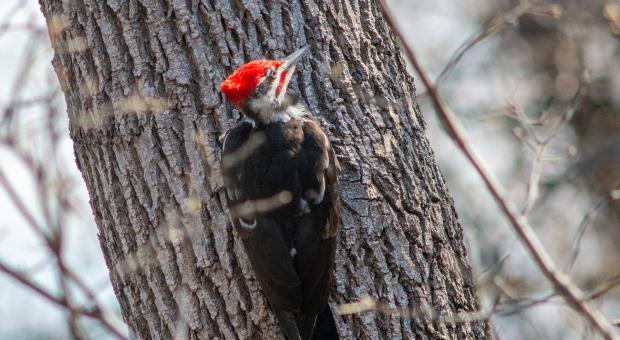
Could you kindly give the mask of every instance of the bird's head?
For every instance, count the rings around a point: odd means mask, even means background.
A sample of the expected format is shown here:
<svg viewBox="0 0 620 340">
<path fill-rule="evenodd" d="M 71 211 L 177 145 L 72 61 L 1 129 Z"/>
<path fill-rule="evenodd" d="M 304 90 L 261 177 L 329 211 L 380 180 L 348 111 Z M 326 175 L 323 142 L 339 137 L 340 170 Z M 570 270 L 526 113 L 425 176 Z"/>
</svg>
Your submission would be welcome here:
<svg viewBox="0 0 620 340">
<path fill-rule="evenodd" d="M 244 111 L 244 113 L 254 119 L 265 120 L 269 120 L 271 115 L 281 111 L 286 103 L 286 94 L 288 85 L 294 71 L 297 63 L 308 48 L 307 46 L 296 51 L 287 57 L 281 60 L 268 60 L 262 59 L 249 62 L 236 69 L 230 76 L 223 81 L 220 87 L 221 92 L 236 106 Z"/>
</svg>

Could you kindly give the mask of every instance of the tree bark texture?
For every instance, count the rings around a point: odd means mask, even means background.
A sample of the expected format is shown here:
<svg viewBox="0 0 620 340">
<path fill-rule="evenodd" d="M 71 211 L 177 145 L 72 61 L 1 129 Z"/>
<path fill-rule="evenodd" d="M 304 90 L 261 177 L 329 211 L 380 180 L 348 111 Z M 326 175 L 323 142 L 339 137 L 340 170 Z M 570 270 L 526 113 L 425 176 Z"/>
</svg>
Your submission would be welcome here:
<svg viewBox="0 0 620 340">
<path fill-rule="evenodd" d="M 312 54 L 300 63 L 293 84 L 333 139 L 341 164 L 342 223 L 331 306 L 370 296 L 379 301 L 381 309 L 336 318 L 342 338 L 483 338 L 490 334 L 487 322 L 455 323 L 446 320 L 456 312 L 477 312 L 479 304 L 454 206 L 425 135 L 425 126 L 416 103 L 414 85 L 401 56 L 399 44 L 389 30 L 374 0 L 316 0 L 268 1 L 246 0 L 39 0 L 47 21 L 55 54 L 52 62 L 65 95 L 76 159 L 88 189 L 102 247 L 125 321 L 134 335 L 142 339 L 168 339 L 184 333 L 190 339 L 278 338 L 283 337 L 254 278 L 240 243 L 229 224 L 224 193 L 219 186 L 220 136 L 237 121 L 240 114 L 224 101 L 217 87 L 233 69 L 254 58 L 279 58 L 308 43 Z M 395 307 L 419 311 L 408 318 L 397 314 Z"/>
</svg>

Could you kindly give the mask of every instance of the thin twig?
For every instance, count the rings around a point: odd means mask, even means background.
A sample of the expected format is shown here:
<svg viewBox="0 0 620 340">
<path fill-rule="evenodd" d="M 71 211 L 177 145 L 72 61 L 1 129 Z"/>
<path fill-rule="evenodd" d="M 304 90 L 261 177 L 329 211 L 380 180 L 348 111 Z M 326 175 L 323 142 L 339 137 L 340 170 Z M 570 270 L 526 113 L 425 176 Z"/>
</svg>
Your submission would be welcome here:
<svg viewBox="0 0 620 340">
<path fill-rule="evenodd" d="M 74 313 L 97 320 L 102 326 L 119 339 L 124 340 L 129 339 L 125 336 L 110 323 L 103 315 L 99 309 L 95 308 L 89 309 L 72 307 L 66 304 L 66 300 L 56 297 L 23 275 L 0 261 L 0 272 L 4 273 L 47 300 L 52 303 L 67 309 L 71 309 L 70 313 Z"/>
<path fill-rule="evenodd" d="M 566 272 L 570 272 L 580 252 L 581 244 L 584 235 L 594 216 L 605 204 L 609 202 L 609 198 L 607 196 L 601 200 L 585 214 L 578 228 L 573 244 L 571 255 L 566 265 L 565 270 Z"/>
<path fill-rule="evenodd" d="M 598 299 L 609 291 L 620 285 L 620 274 L 617 274 L 608 281 L 604 286 L 593 292 L 586 298 L 590 300 Z"/>
<path fill-rule="evenodd" d="M 21 175 L 31 176 L 35 186 L 39 206 L 29 206 L 20 194 L 19 186 L 0 168 L 0 193 L 4 193 L 15 208 L 14 210 L 25 220 L 25 224 L 43 244 L 49 252 L 50 263 L 54 263 L 59 291 L 49 291 L 36 283 L 31 274 L 19 271 L 0 261 L 0 274 L 4 273 L 37 295 L 64 309 L 71 336 L 75 339 L 83 339 L 88 337 L 81 328 L 79 322 L 81 317 L 87 317 L 99 323 L 103 330 L 119 339 L 127 338 L 106 319 L 106 315 L 96 299 L 95 291 L 89 288 L 81 278 L 69 268 L 63 257 L 65 215 L 69 210 L 66 190 L 55 189 L 55 180 L 62 180 L 61 171 L 55 167 L 60 139 L 56 128 L 58 111 L 53 103 L 61 92 L 55 82 L 50 82 L 50 89 L 41 96 L 30 98 L 23 98 L 24 91 L 29 85 L 27 79 L 36 64 L 37 53 L 42 41 L 48 37 L 42 33 L 48 31 L 36 24 L 36 16 L 32 16 L 24 25 L 11 23 L 16 14 L 24 5 L 25 1 L 16 1 L 14 7 L 7 15 L 0 19 L 0 39 L 7 31 L 18 30 L 26 30 L 31 34 L 23 53 L 23 58 L 17 69 L 18 75 L 13 81 L 8 102 L 0 110 L 0 147 L 5 148 L 17 158 L 26 169 Z M 45 124 L 38 130 L 49 135 L 47 147 L 49 151 L 47 161 L 40 161 L 33 151 L 25 147 L 20 147 L 20 140 L 33 137 L 33 133 L 26 131 L 27 136 L 20 136 L 18 129 L 20 121 L 31 123 L 21 114 L 24 109 L 39 105 L 48 109 L 46 119 L 37 119 L 37 122 Z M 78 301 L 74 294 L 87 298 L 85 302 Z"/>
<path fill-rule="evenodd" d="M 550 161 L 546 154 L 547 148 L 563 128 L 569 123 L 581 101 L 587 93 L 589 86 L 589 77 L 585 74 L 580 84 L 579 88 L 572 99 L 571 103 L 565 112 L 550 129 L 551 132 L 544 138 L 540 138 L 533 127 L 529 124 L 524 123 L 528 117 L 520 110 L 517 110 L 519 119 L 522 119 L 522 124 L 525 128 L 529 136 L 533 139 L 535 144 L 534 149 L 535 156 L 527 186 L 527 192 L 525 202 L 520 214 L 525 216 L 529 214 L 533 208 L 539 196 L 539 189 L 543 163 Z M 526 140 L 522 138 L 523 143 Z"/>
<path fill-rule="evenodd" d="M 549 302 L 552 298 L 556 296 L 556 293 L 551 293 L 540 298 L 534 299 L 523 299 L 514 301 L 510 301 L 510 303 L 504 303 L 499 306 L 503 308 L 497 308 L 497 316 L 504 317 L 510 316 L 521 312 L 526 309 L 534 307 L 541 304 Z M 504 310 L 504 309 L 512 308 L 509 310 Z"/>
<path fill-rule="evenodd" d="M 395 23 L 387 6 L 384 1 L 380 0 L 379 2 L 386 21 L 393 31 L 399 37 L 407 56 L 427 90 L 436 112 L 445 125 L 446 129 L 484 182 L 487 188 L 519 237 L 541 271 L 549 281 L 553 283 L 557 290 L 573 307 L 583 317 L 606 339 L 619 339 L 612 324 L 608 319 L 597 310 L 588 305 L 584 300 L 584 293 L 561 271 L 557 267 L 525 217 L 520 213 L 512 202 L 508 200 L 500 183 L 496 181 L 484 167 L 474 152 L 460 125 L 452 116 L 443 102 L 436 88 L 431 82 L 426 72 L 421 66 L 411 48 L 406 42 L 402 33 Z"/>
<path fill-rule="evenodd" d="M 504 15 L 495 18 L 484 28 L 467 39 L 455 52 L 437 78 L 436 83 L 438 86 L 446 80 L 450 72 L 467 52 L 478 43 L 486 38 L 499 32 L 510 26 L 514 25 L 518 18 L 525 14 L 533 3 L 532 1 L 523 1 L 511 11 Z"/>
</svg>

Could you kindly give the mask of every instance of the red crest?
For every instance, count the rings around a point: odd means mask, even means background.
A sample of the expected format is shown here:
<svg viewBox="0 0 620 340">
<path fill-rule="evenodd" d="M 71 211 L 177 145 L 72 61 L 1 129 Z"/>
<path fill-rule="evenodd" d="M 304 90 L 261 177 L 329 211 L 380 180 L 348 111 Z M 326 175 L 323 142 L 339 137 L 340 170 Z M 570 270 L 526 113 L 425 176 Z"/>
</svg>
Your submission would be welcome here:
<svg viewBox="0 0 620 340">
<path fill-rule="evenodd" d="M 271 67 L 277 68 L 280 66 L 281 62 L 277 60 L 255 60 L 247 63 L 237 69 L 227 78 L 221 83 L 220 89 L 231 102 L 240 108 L 248 97 L 249 98 L 252 93 L 265 73 L 265 70 Z M 279 85 L 277 89 L 278 94 L 281 90 L 286 76 L 286 72 L 282 72 Z"/>
</svg>

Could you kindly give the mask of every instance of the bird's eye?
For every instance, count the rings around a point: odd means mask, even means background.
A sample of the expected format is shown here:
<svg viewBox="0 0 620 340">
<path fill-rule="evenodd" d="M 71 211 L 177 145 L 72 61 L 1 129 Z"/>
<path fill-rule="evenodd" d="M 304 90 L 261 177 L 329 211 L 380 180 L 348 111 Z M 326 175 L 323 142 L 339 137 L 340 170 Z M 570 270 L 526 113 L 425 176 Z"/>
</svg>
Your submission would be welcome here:
<svg viewBox="0 0 620 340">
<path fill-rule="evenodd" d="M 276 72 L 276 71 L 274 67 L 270 67 L 266 69 L 265 73 L 265 77 L 271 78 L 275 78 Z"/>
</svg>

